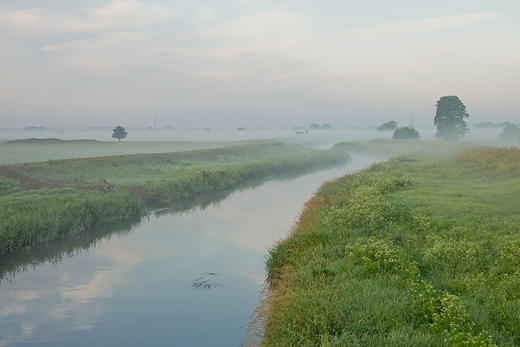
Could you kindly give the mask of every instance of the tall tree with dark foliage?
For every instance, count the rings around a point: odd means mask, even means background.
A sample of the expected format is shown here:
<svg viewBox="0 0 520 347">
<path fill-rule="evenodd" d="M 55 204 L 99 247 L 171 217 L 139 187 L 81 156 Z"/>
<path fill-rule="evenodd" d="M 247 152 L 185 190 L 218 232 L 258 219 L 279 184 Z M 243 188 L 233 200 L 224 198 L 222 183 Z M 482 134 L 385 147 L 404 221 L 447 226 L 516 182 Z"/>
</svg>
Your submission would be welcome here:
<svg viewBox="0 0 520 347">
<path fill-rule="evenodd" d="M 462 102 L 457 96 L 443 96 L 436 102 L 436 114 L 434 119 L 434 123 L 437 128 L 437 132 L 435 136 L 439 139 L 448 140 L 458 140 L 464 138 L 469 129 L 465 120 L 469 115 L 466 110 L 466 106 Z"/>
</svg>

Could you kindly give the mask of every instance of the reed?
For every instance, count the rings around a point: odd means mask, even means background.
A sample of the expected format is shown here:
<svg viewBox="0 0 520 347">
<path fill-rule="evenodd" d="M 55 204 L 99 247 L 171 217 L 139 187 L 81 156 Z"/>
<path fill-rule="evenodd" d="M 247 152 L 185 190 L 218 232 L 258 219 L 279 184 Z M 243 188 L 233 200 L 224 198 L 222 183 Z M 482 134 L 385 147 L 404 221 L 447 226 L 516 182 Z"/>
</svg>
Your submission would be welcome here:
<svg viewBox="0 0 520 347">
<path fill-rule="evenodd" d="M 146 212 L 146 208 L 142 200 L 129 191 L 117 189 L 109 194 L 103 193 L 98 191 L 78 190 L 70 188 L 66 189 L 48 189 L 44 188 L 36 191 L 26 191 L 0 197 L 0 254 L 19 250 L 28 249 L 32 246 L 47 243 L 57 238 L 75 236 L 93 227 L 112 224 L 132 218 L 143 216 Z"/>
</svg>

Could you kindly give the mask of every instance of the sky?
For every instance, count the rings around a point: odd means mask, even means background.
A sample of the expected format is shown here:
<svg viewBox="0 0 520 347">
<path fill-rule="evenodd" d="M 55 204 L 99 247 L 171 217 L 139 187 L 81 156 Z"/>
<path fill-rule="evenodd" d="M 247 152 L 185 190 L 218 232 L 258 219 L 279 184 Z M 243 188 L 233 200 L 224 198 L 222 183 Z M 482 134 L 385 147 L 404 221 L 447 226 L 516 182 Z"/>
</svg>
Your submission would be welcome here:
<svg viewBox="0 0 520 347">
<path fill-rule="evenodd" d="M 518 100 L 520 85 L 520 0 L 383 0 L 379 1 L 323 0 L 224 0 L 0 0 L 0 128 L 19 128 L 37 126 L 64 128 L 107 126 L 145 127 L 154 125 L 181 128 L 212 127 L 288 127 L 327 123 L 339 127 L 374 126 L 393 119 L 401 125 L 433 126 L 436 100 L 445 95 L 458 95 L 470 113 L 469 124 L 487 121 L 520 123 Z"/>
</svg>

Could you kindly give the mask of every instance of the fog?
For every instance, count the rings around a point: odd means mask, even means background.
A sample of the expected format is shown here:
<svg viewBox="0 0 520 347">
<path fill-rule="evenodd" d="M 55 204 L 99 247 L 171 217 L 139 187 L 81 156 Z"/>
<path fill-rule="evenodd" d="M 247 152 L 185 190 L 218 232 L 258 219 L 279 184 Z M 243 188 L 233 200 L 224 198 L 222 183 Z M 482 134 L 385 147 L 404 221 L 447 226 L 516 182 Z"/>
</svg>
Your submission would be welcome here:
<svg viewBox="0 0 520 347">
<path fill-rule="evenodd" d="M 0 128 L 22 128 L 28 125 L 80 129 L 94 123 L 144 128 L 151 125 L 156 116 L 160 127 L 171 125 L 180 129 L 203 127 L 219 128 L 292 126 L 297 124 L 328 123 L 338 127 L 369 127 L 392 119 L 405 125 L 413 114 L 418 127 L 431 126 L 437 100 L 444 95 L 458 95 L 466 105 L 474 123 L 490 119 L 513 122 L 520 117 L 517 100 L 520 75 L 518 38 L 520 34 L 520 4 L 517 0 L 416 2 L 397 0 L 370 2 L 265 0 L 227 1 L 102 0 L 48 1 L 0 1 Z M 69 138 L 94 137 L 90 134 L 63 134 Z M 153 135 L 140 137 L 132 133 L 133 140 L 154 139 Z M 238 137 L 270 137 L 248 133 Z M 160 139 L 169 139 L 168 135 L 159 134 Z"/>
<path fill-rule="evenodd" d="M 126 128 L 128 136 L 120 142 L 169 142 L 173 141 L 216 142 L 229 142 L 249 140 L 280 140 L 298 143 L 307 144 L 311 147 L 328 148 L 337 142 L 346 141 L 355 141 L 377 139 L 391 139 L 394 131 L 378 131 L 373 128 L 359 129 L 355 128 L 343 129 L 313 130 L 303 128 L 299 129 L 248 129 L 244 130 L 230 129 L 163 130 L 156 130 L 132 129 Z M 119 142 L 112 138 L 112 129 L 91 131 L 83 130 L 54 131 L 50 130 L 44 131 L 24 131 L 18 130 L 0 131 L 0 141 L 7 141 L 19 139 L 40 138 L 53 138 L 64 140 L 91 139 L 106 142 Z M 464 140 L 481 143 L 493 143 L 498 142 L 501 128 L 493 128 L 479 129 L 471 128 Z M 415 128 L 419 131 L 422 140 L 434 140 L 436 130 L 433 126 L 425 128 Z M 304 134 L 296 134 L 300 131 Z"/>
</svg>

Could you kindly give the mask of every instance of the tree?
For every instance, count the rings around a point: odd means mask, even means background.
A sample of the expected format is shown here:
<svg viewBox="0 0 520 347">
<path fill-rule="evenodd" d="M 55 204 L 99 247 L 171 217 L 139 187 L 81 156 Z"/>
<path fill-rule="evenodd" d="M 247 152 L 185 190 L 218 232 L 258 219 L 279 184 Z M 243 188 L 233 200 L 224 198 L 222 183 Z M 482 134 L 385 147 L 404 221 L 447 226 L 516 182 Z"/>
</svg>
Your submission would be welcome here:
<svg viewBox="0 0 520 347">
<path fill-rule="evenodd" d="M 517 127 L 519 126 L 513 124 L 509 124 L 508 126 L 504 128 L 502 132 L 499 135 L 500 138 L 505 141 L 513 141 L 520 140 L 520 127 Z"/>
<path fill-rule="evenodd" d="M 418 131 L 412 127 L 402 127 L 395 130 L 392 137 L 394 140 L 403 139 L 419 139 L 420 135 Z"/>
<path fill-rule="evenodd" d="M 398 124 L 397 122 L 392 120 L 381 125 L 376 128 L 379 131 L 389 131 L 397 129 Z"/>
<path fill-rule="evenodd" d="M 119 142 L 123 139 L 127 137 L 128 134 L 124 127 L 118 126 L 117 127 L 113 129 L 112 139 L 113 138 L 115 138 L 119 140 Z"/>
<path fill-rule="evenodd" d="M 439 139 L 450 140 L 456 140 L 464 138 L 466 133 L 469 129 L 464 119 L 469 117 L 465 106 L 457 96 L 443 96 L 436 102 L 436 114 L 434 119 L 434 123 L 437 128 L 437 132 L 435 136 Z"/>
</svg>

